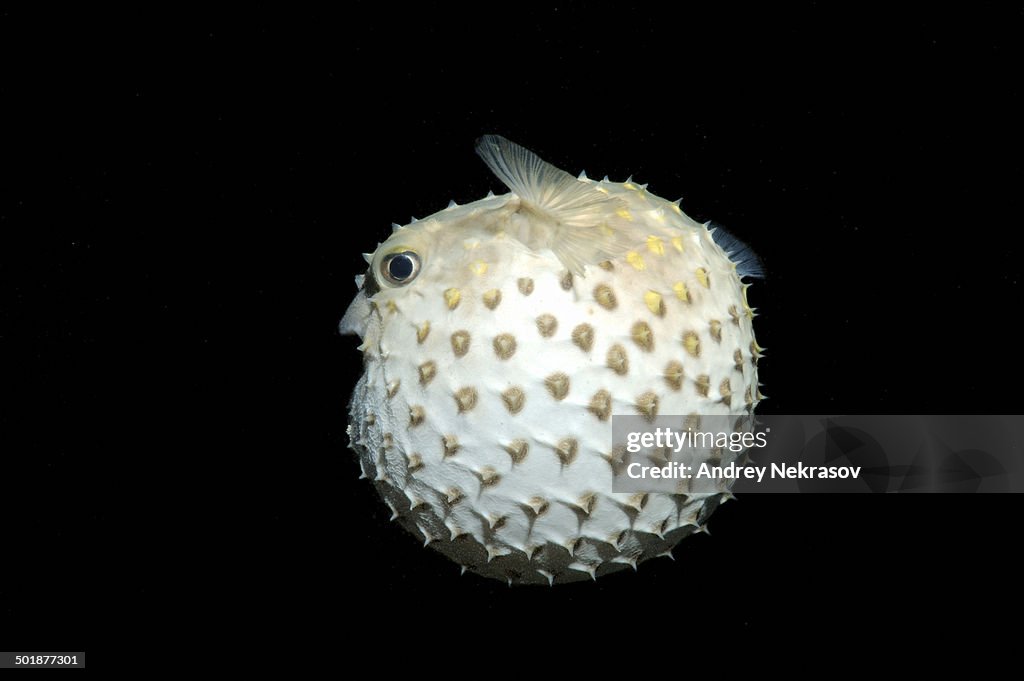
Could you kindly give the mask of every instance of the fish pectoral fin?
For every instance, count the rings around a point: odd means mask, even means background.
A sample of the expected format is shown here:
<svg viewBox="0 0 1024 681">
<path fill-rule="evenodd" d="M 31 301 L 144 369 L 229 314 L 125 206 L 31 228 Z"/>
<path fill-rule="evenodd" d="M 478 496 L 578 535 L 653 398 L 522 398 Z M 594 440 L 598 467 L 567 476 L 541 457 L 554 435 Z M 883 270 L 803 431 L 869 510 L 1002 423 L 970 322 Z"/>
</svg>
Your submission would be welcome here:
<svg viewBox="0 0 1024 681">
<path fill-rule="evenodd" d="M 491 170 L 528 208 L 539 229 L 533 229 L 527 246 L 537 250 L 548 246 L 571 273 L 582 275 L 586 266 L 621 257 L 630 247 L 634 240 L 630 233 L 626 202 L 598 190 L 594 185 L 582 181 L 546 162 L 530 151 L 500 136 L 487 134 L 477 141 L 475 150 Z"/>
</svg>

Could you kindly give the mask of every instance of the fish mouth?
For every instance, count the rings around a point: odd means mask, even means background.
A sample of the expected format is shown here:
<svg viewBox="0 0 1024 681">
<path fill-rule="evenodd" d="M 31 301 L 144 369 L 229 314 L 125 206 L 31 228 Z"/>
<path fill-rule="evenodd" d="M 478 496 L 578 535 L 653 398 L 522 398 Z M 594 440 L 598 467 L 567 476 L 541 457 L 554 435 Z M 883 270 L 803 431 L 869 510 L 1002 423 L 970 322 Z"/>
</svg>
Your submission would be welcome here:
<svg viewBox="0 0 1024 681">
<path fill-rule="evenodd" d="M 371 324 L 371 319 L 374 315 L 375 311 L 365 290 L 360 290 L 344 314 L 339 324 L 339 333 L 343 335 L 356 335 L 361 339 L 365 339 Z"/>
</svg>

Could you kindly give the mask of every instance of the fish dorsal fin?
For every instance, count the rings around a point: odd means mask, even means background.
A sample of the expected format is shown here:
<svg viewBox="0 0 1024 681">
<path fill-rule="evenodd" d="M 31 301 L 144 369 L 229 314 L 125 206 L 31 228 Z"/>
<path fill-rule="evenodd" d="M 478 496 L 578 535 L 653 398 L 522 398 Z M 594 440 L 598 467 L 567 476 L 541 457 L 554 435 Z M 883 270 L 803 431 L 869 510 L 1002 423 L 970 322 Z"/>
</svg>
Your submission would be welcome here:
<svg viewBox="0 0 1024 681">
<path fill-rule="evenodd" d="M 544 161 L 532 152 L 498 135 L 485 135 L 476 142 L 476 151 L 491 170 L 516 196 L 544 221 L 546 228 L 539 231 L 527 246 L 536 249 L 549 247 L 566 267 L 576 274 L 583 274 L 584 267 L 620 257 L 632 246 L 628 228 L 628 215 L 626 203 L 599 190 L 594 185 L 582 181 Z"/>
</svg>

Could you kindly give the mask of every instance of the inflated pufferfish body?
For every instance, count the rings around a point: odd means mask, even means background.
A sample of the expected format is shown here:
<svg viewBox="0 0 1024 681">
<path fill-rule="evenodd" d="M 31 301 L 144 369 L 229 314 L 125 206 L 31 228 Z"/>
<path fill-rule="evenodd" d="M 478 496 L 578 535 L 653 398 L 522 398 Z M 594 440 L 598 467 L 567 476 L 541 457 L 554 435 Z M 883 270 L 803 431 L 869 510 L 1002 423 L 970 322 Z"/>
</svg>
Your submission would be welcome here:
<svg viewBox="0 0 1024 681">
<path fill-rule="evenodd" d="M 369 258 L 370 268 L 340 328 L 361 335 L 365 369 L 352 398 L 349 433 L 361 467 L 403 526 L 468 570 L 513 583 L 558 583 L 591 578 L 669 552 L 680 539 L 702 528 L 722 495 L 617 494 L 611 492 L 613 468 L 621 461 L 612 449 L 611 414 L 739 414 L 752 411 L 759 398 L 756 364 L 759 355 L 741 276 L 756 273 L 756 262 L 742 245 L 687 217 L 677 206 L 634 184 L 574 178 L 503 138 L 488 135 L 477 143 L 477 152 L 512 192 L 449 208 L 396 230 Z"/>
</svg>

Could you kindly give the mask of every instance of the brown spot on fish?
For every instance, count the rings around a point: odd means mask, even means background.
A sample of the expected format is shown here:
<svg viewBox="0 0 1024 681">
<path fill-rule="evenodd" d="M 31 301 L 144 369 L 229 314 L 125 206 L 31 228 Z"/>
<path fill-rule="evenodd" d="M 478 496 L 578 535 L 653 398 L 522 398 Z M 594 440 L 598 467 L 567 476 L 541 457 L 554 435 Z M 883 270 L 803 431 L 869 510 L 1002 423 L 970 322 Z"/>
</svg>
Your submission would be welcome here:
<svg viewBox="0 0 1024 681">
<path fill-rule="evenodd" d="M 528 443 L 523 439 L 515 439 L 503 447 L 511 458 L 513 464 L 518 464 L 525 460 L 529 450 Z"/>
<path fill-rule="evenodd" d="M 598 284 L 595 288 L 593 293 L 595 301 L 603 308 L 607 310 L 614 310 L 617 306 L 617 299 L 612 289 L 607 284 Z"/>
<path fill-rule="evenodd" d="M 602 389 L 595 393 L 591 400 L 587 409 L 590 413 L 594 414 L 600 421 L 607 421 L 611 414 L 612 405 L 611 394 L 606 390 Z"/>
<path fill-rule="evenodd" d="M 489 309 L 493 310 L 501 303 L 502 297 L 501 291 L 498 289 L 493 289 L 486 291 L 483 295 L 483 301 L 485 306 Z"/>
<path fill-rule="evenodd" d="M 557 372 L 548 376 L 545 380 L 545 385 L 549 393 L 557 400 L 563 400 L 568 394 L 570 387 L 570 379 L 565 373 Z"/>
<path fill-rule="evenodd" d="M 731 317 L 731 321 L 736 325 L 739 326 L 740 322 L 740 315 L 736 305 L 730 305 L 728 309 L 728 313 Z"/>
<path fill-rule="evenodd" d="M 671 389 L 677 391 L 681 389 L 684 375 L 684 367 L 680 362 L 672 360 L 665 367 L 664 378 Z"/>
<path fill-rule="evenodd" d="M 469 332 L 465 330 L 459 330 L 452 334 L 451 339 L 451 345 L 454 355 L 461 358 L 467 354 L 470 346 L 471 338 Z"/>
<path fill-rule="evenodd" d="M 517 346 L 515 337 L 511 334 L 506 333 L 496 336 L 493 342 L 494 351 L 499 359 L 506 360 L 510 358 L 514 355 Z"/>
<path fill-rule="evenodd" d="M 722 323 L 718 320 L 710 320 L 710 335 L 717 343 L 721 343 L 722 337 Z"/>
<path fill-rule="evenodd" d="M 425 418 L 425 411 L 423 407 L 418 405 L 414 405 L 409 408 L 410 419 L 409 424 L 411 428 L 422 424 Z"/>
<path fill-rule="evenodd" d="M 648 421 L 652 423 L 658 412 L 659 398 L 653 391 L 648 391 L 638 396 L 635 405 L 636 410 Z"/>
<path fill-rule="evenodd" d="M 503 402 L 510 413 L 515 414 L 519 412 L 523 408 L 525 401 L 525 393 L 519 386 L 513 386 L 502 393 Z"/>
<path fill-rule="evenodd" d="M 463 387 L 458 390 L 454 396 L 458 409 L 459 413 L 464 413 L 470 411 L 475 408 L 478 400 L 478 394 L 475 388 L 471 387 Z"/>
<path fill-rule="evenodd" d="M 649 352 L 654 348 L 654 335 L 650 326 L 645 321 L 636 321 L 631 328 L 631 336 L 634 342 L 642 349 Z"/>
<path fill-rule="evenodd" d="M 572 339 L 575 345 L 585 352 L 589 352 L 592 347 L 594 339 L 594 330 L 591 325 L 584 323 L 575 327 L 572 333 Z"/>
<path fill-rule="evenodd" d="M 696 389 L 698 394 L 703 397 L 707 397 L 710 389 L 710 377 L 705 374 L 697 376 L 696 383 Z"/>
<path fill-rule="evenodd" d="M 629 369 L 628 358 L 624 349 L 621 345 L 617 344 L 611 347 L 607 353 L 606 360 L 607 366 L 613 370 L 616 374 L 625 375 Z"/>
<path fill-rule="evenodd" d="M 577 455 L 578 449 L 578 443 L 576 439 L 572 438 L 564 438 L 558 442 L 555 452 L 560 462 L 563 466 L 567 466 L 573 462 Z"/>
<path fill-rule="evenodd" d="M 553 316 L 549 314 L 543 314 L 536 318 L 537 329 L 541 336 L 548 338 L 554 335 L 557 329 L 557 319 Z"/>
<path fill-rule="evenodd" d="M 436 375 L 436 363 L 432 361 L 426 361 L 418 367 L 420 381 L 421 385 L 426 386 L 431 382 Z"/>
<path fill-rule="evenodd" d="M 722 402 L 727 406 L 731 406 L 731 399 L 732 393 L 731 388 L 730 379 L 726 378 L 721 383 L 719 387 L 719 391 L 722 398 Z"/>
</svg>

